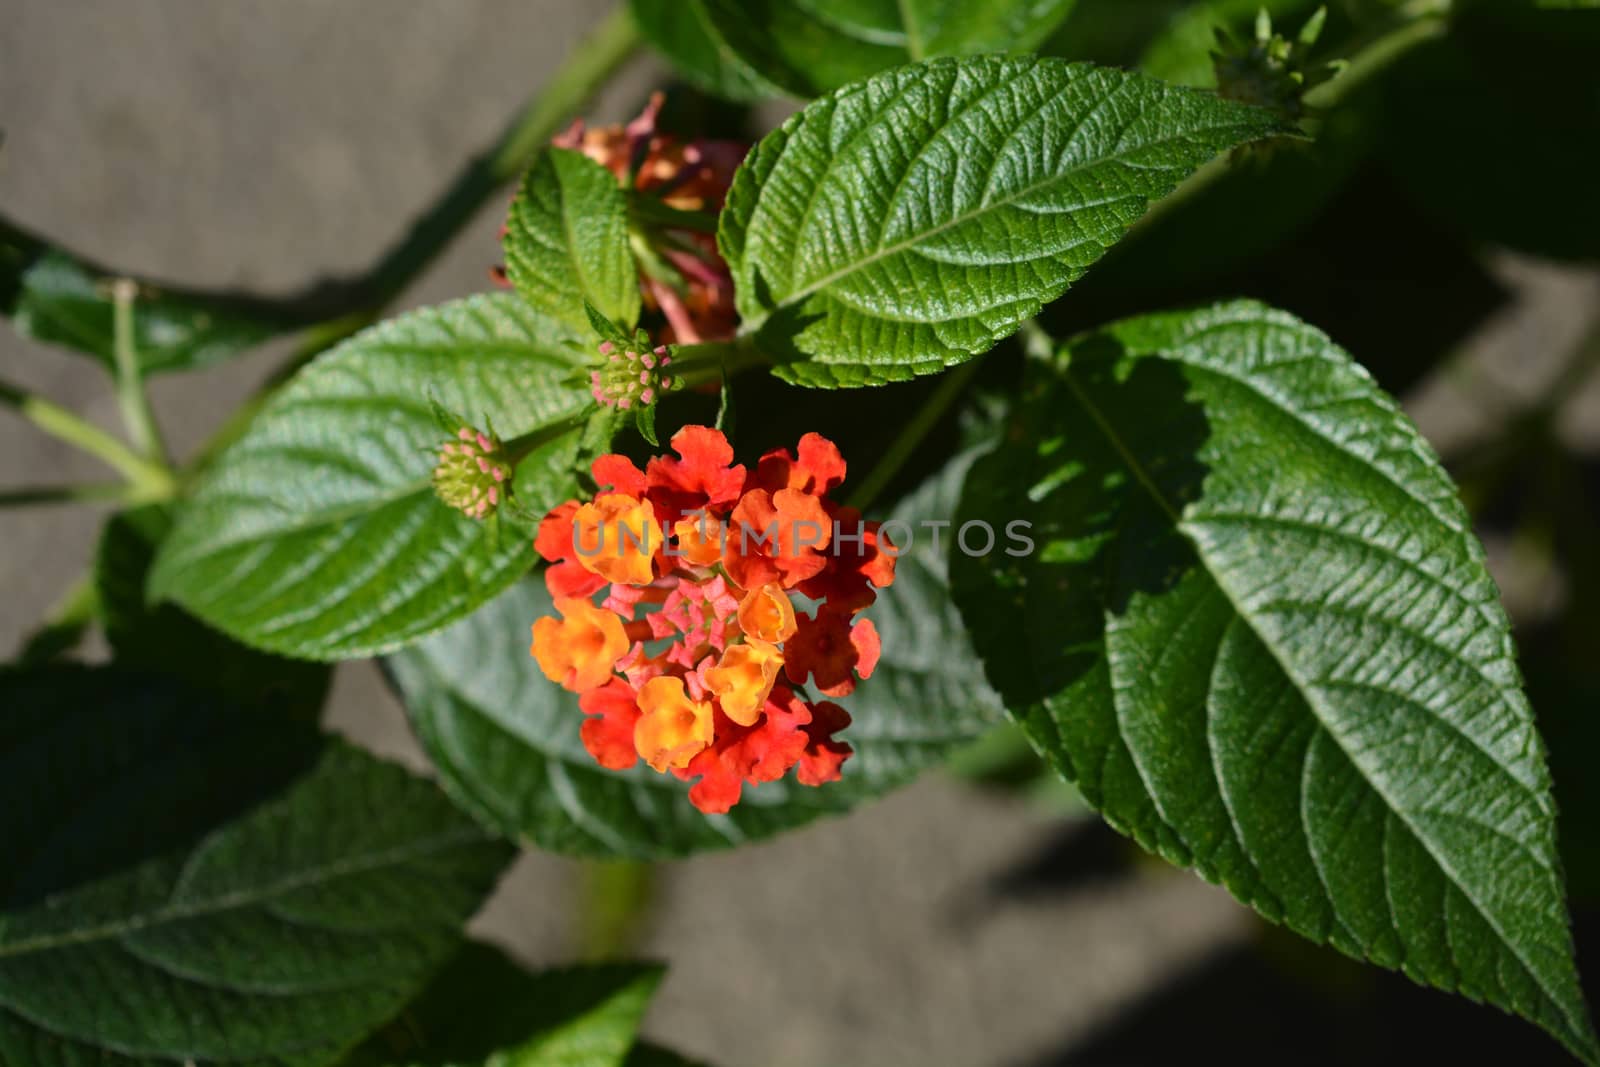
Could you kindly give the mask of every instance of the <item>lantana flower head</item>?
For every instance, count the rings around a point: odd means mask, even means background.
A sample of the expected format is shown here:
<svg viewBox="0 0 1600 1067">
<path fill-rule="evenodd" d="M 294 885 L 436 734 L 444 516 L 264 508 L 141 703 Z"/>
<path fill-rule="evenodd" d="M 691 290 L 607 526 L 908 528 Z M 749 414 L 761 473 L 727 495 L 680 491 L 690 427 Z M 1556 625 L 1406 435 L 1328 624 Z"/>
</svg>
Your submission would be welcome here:
<svg viewBox="0 0 1600 1067">
<path fill-rule="evenodd" d="M 665 98 L 657 92 L 641 114 L 625 125 L 589 126 L 580 118 L 552 141 L 553 146 L 581 152 L 615 174 L 618 182 L 638 196 L 654 199 L 673 211 L 714 218 L 722 208 L 735 172 L 750 146 L 734 141 L 678 137 L 659 130 L 658 120 Z M 718 249 L 714 234 L 701 227 L 675 225 L 665 216 L 640 227 L 641 245 L 636 246 L 641 294 L 647 308 L 665 320 L 654 333 L 657 344 L 693 344 L 733 338 L 737 324 L 732 276 Z M 497 284 L 510 285 L 502 267 L 490 271 Z"/>
<path fill-rule="evenodd" d="M 568 501 L 549 512 L 537 531 L 536 548 L 549 565 L 544 575 L 561 617 L 535 621 L 531 651 L 550 680 L 580 694 L 582 743 L 601 766 L 622 771 L 642 760 L 655 770 L 692 781 L 688 799 L 705 813 L 724 813 L 740 800 L 743 788 L 782 778 L 792 770 L 802 785 L 818 786 L 838 779 L 852 749 L 838 736 L 851 722 L 846 710 L 808 695 L 845 696 L 874 671 L 880 651 L 876 628 L 860 614 L 894 578 L 893 551 L 873 525 L 828 496 L 845 480 L 846 464 L 832 443 L 813 433 L 801 439 L 797 453 L 777 449 L 749 469 L 733 462 L 733 451 L 721 431 L 689 425 L 672 437 L 672 454 L 652 458 L 642 470 L 623 455 L 601 455 L 590 468 L 598 488 L 592 499 Z"/>
</svg>

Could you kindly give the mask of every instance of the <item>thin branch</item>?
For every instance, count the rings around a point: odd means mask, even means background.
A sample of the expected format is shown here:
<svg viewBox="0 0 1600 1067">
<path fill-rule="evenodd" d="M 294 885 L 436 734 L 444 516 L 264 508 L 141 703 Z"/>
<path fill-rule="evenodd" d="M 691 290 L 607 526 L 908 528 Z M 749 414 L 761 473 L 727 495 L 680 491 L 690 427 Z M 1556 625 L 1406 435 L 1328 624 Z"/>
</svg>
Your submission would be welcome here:
<svg viewBox="0 0 1600 1067">
<path fill-rule="evenodd" d="M 946 373 L 934 393 L 898 435 L 866 477 L 853 491 L 846 502 L 850 506 L 864 512 L 900 471 L 948 409 L 967 388 L 979 365 L 979 356 Z"/>
<path fill-rule="evenodd" d="M 0 509 L 6 508 L 66 503 L 107 502 L 119 502 L 127 500 L 131 494 L 128 484 L 119 482 L 48 486 L 29 486 L 0 489 Z"/>
<path fill-rule="evenodd" d="M 10 407 L 43 431 L 99 459 L 123 475 L 143 499 L 159 499 L 171 495 L 176 487 L 172 473 L 163 466 L 153 463 L 136 453 L 126 444 L 111 434 L 69 410 L 7 382 L 0 381 L 0 404 Z"/>
<path fill-rule="evenodd" d="M 137 283 L 123 277 L 112 283 L 114 322 L 114 347 L 117 398 L 125 425 L 135 445 L 151 463 L 166 466 L 165 451 L 159 429 L 150 407 L 144 387 L 134 331 L 134 304 L 137 294 Z"/>
</svg>

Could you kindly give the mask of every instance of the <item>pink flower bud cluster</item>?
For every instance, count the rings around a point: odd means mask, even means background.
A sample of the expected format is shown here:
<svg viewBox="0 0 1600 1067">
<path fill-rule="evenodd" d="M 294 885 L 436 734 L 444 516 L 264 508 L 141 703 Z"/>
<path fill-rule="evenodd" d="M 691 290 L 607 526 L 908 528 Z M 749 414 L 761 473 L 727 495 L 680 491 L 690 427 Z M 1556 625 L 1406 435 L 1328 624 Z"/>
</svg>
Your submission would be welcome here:
<svg viewBox="0 0 1600 1067">
<path fill-rule="evenodd" d="M 592 395 L 599 404 L 627 411 L 636 404 L 642 407 L 649 407 L 674 386 L 675 381 L 664 372 L 672 361 L 668 347 L 663 345 L 641 352 L 620 349 L 613 342 L 605 341 L 598 347 L 603 360 L 600 368 L 591 372 L 590 381 Z"/>
<path fill-rule="evenodd" d="M 498 439 L 469 427 L 462 427 L 457 431 L 456 440 L 444 443 L 432 478 L 436 493 L 444 503 L 475 519 L 484 519 L 498 507 L 507 493 L 512 472 Z"/>
</svg>

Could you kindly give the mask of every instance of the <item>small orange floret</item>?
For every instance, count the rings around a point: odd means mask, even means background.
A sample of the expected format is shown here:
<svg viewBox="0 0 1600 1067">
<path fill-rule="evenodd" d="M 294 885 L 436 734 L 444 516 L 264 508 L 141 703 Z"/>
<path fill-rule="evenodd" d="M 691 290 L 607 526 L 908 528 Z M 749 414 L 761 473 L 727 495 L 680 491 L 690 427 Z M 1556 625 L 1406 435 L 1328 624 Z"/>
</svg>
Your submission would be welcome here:
<svg viewBox="0 0 1600 1067">
<path fill-rule="evenodd" d="M 581 506 L 574 514 L 574 539 L 578 562 L 585 569 L 600 575 L 611 582 L 633 585 L 648 585 L 654 578 L 652 564 L 653 554 L 662 544 L 662 532 L 649 503 L 623 493 L 603 493 L 594 502 Z"/>
<path fill-rule="evenodd" d="M 828 558 L 822 551 L 831 541 L 831 521 L 818 498 L 797 490 L 781 489 L 773 494 L 758 488 L 744 494 L 732 513 L 732 526 L 724 551 L 724 565 L 737 583 L 746 588 L 779 580 L 787 588 L 818 574 L 827 566 Z"/>
<path fill-rule="evenodd" d="M 738 611 L 738 620 L 741 630 L 751 639 L 772 644 L 785 642 L 796 633 L 797 622 L 792 602 L 779 584 L 769 583 L 750 590 L 741 601 Z"/>
<path fill-rule="evenodd" d="M 674 525 L 673 530 L 677 537 L 676 556 L 698 566 L 712 566 L 720 560 L 722 551 L 723 527 L 719 519 L 708 513 L 704 512 L 678 520 Z"/>
<path fill-rule="evenodd" d="M 555 601 L 562 618 L 543 617 L 533 624 L 531 652 L 546 677 L 571 691 L 581 692 L 603 686 L 610 678 L 615 664 L 628 651 L 629 643 L 620 618 L 581 598 L 568 598 Z"/>
<path fill-rule="evenodd" d="M 600 765 L 610 770 L 625 770 L 634 766 L 637 761 L 633 735 L 640 715 L 633 688 L 622 678 L 613 677 L 602 687 L 583 693 L 579 701 L 581 710 L 588 716 L 580 728 L 581 742 Z"/>
<path fill-rule="evenodd" d="M 707 688 L 717 696 L 721 709 L 730 720 L 741 726 L 753 726 L 759 716 L 776 680 L 783 661 L 782 651 L 771 644 L 753 640 L 748 643 L 730 646 L 723 654 L 718 664 L 705 670 L 704 674 Z"/>
<path fill-rule="evenodd" d="M 675 676 L 659 676 L 646 681 L 639 690 L 637 704 L 641 714 L 635 727 L 634 742 L 638 753 L 655 771 L 664 772 L 670 767 L 685 767 L 700 752 L 712 743 L 713 735 L 712 703 L 692 700 L 687 694 L 683 679 Z"/>
</svg>

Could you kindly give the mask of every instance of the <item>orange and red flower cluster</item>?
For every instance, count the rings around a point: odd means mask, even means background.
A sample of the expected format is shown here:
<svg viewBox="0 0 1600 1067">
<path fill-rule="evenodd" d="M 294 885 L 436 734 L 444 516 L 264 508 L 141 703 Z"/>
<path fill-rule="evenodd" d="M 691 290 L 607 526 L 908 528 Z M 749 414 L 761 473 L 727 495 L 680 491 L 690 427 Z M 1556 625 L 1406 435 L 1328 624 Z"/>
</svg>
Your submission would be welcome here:
<svg viewBox="0 0 1600 1067">
<path fill-rule="evenodd" d="M 657 91 L 641 114 L 624 126 L 586 127 L 581 119 L 552 141 L 555 146 L 580 151 L 611 171 L 621 183 L 678 211 L 717 214 L 721 209 L 735 173 L 749 146 L 733 141 L 702 139 L 685 140 L 660 131 L 657 122 L 666 97 Z M 667 227 L 650 242 L 660 261 L 658 270 L 641 269 L 641 290 L 648 306 L 659 310 L 667 322 L 657 337 L 664 343 L 688 344 L 729 339 L 734 335 L 737 323 L 731 275 L 717 247 L 714 234 Z"/>
<path fill-rule="evenodd" d="M 893 549 L 857 511 L 832 502 L 828 494 L 843 481 L 847 467 L 834 444 L 813 433 L 801 438 L 797 455 L 784 448 L 767 453 L 751 471 L 735 463 L 726 437 L 711 428 L 689 425 L 671 439 L 676 456 L 653 457 L 642 472 L 625 456 L 603 455 L 591 467 L 600 491 L 590 501 L 570 501 L 552 510 L 539 527 L 536 548 L 550 564 L 544 576 L 560 615 L 535 622 L 531 652 L 548 678 L 581 695 L 583 744 L 602 766 L 620 771 L 642 759 L 657 771 L 695 780 L 688 797 L 703 813 L 725 813 L 739 800 L 743 786 L 776 780 L 795 766 L 800 783 L 813 786 L 836 780 L 852 749 L 834 736 L 851 721 L 838 704 L 807 699 L 807 684 L 825 696 L 845 696 L 872 673 L 880 653 L 877 631 L 860 613 L 894 577 Z M 791 598 L 796 592 L 815 603 L 813 611 L 798 609 Z"/>
</svg>

